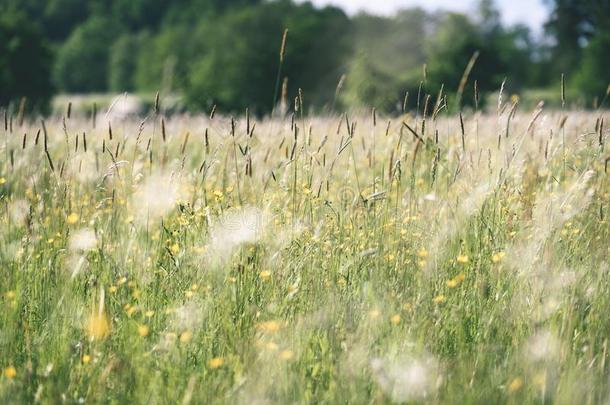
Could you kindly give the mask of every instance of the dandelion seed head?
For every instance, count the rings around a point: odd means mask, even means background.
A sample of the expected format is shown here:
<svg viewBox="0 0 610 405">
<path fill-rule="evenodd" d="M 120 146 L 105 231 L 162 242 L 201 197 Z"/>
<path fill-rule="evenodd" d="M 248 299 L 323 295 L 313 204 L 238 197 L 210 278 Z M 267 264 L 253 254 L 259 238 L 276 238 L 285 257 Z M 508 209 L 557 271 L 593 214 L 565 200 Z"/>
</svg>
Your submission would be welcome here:
<svg viewBox="0 0 610 405">
<path fill-rule="evenodd" d="M 371 360 L 370 365 L 370 369 L 377 384 L 383 391 L 387 395 L 396 402 L 416 401 L 430 399 L 436 392 L 441 379 L 438 363 L 432 357 L 408 357 L 390 360 L 377 358 Z"/>
<path fill-rule="evenodd" d="M 555 336 L 549 331 L 545 330 L 537 333 L 530 337 L 526 346 L 526 352 L 530 359 L 534 361 L 551 361 L 556 357 L 559 351 L 559 342 Z"/>
<path fill-rule="evenodd" d="M 69 245 L 71 250 L 76 251 L 86 251 L 94 249 L 97 245 L 97 239 L 94 231 L 88 228 L 84 228 L 77 231 L 71 235 Z"/>
</svg>

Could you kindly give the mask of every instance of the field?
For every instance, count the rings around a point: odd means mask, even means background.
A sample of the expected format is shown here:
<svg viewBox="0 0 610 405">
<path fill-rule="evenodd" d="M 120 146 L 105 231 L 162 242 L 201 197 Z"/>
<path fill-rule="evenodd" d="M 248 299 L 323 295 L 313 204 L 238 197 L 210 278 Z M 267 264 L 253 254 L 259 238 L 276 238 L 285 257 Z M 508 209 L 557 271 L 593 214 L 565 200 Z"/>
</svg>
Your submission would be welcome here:
<svg viewBox="0 0 610 405">
<path fill-rule="evenodd" d="M 100 112 L 94 122 L 88 115 L 66 113 L 43 122 L 6 118 L 0 148 L 0 403 L 378 403 L 401 402 L 452 403 L 601 403 L 610 400 L 608 340 L 610 336 L 610 247 L 607 112 L 525 110 L 501 101 L 496 112 L 449 115 L 439 107 L 424 117 L 419 113 L 390 118 L 374 113 L 312 118 L 299 109 L 285 118 L 259 120 L 248 116 L 166 116 L 157 108 L 146 118 L 112 119 Z"/>
</svg>

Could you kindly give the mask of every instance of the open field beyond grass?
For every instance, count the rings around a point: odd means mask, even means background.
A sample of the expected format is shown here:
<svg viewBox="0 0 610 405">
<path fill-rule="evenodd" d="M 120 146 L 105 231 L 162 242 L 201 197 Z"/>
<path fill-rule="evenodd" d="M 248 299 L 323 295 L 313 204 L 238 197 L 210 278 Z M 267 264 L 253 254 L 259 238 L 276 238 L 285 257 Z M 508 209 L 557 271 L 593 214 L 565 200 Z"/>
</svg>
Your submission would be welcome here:
<svg viewBox="0 0 610 405">
<path fill-rule="evenodd" d="M 389 119 L 373 114 L 316 118 L 297 113 L 286 118 L 260 121 L 243 117 L 166 117 L 154 112 L 143 122 L 136 118 L 110 121 L 100 112 L 95 129 L 90 118 L 73 116 L 23 123 L 16 116 L 0 129 L 0 403 L 157 403 L 373 403 L 421 401 L 433 403 L 600 403 L 610 399 L 608 341 L 610 337 L 610 194 L 607 113 L 539 110 L 519 113 L 509 102 L 496 113 L 448 115 L 444 111 Z"/>
</svg>

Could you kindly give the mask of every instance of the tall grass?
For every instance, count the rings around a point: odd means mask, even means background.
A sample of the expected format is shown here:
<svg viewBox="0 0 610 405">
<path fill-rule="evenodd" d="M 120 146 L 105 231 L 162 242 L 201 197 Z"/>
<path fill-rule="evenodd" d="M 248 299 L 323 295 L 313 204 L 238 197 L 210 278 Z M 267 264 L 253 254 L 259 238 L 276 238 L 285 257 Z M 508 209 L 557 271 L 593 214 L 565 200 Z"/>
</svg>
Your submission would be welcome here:
<svg viewBox="0 0 610 405">
<path fill-rule="evenodd" d="M 129 119 L 104 123 L 71 112 L 71 117 L 24 123 L 17 134 L 4 127 L 3 158 L 0 168 L 0 368 L 0 397 L 3 403 L 115 402 L 120 403 L 373 403 L 418 401 L 442 403 L 604 402 L 608 400 L 608 317 L 610 302 L 608 205 L 610 193 L 603 113 L 535 111 L 522 113 L 512 103 L 499 105 L 498 114 L 448 114 L 442 97 L 422 115 L 391 118 L 376 113 L 322 118 L 302 115 L 302 95 L 293 116 L 255 121 L 253 117 L 194 116 L 164 117 L 157 106 L 148 120 Z M 31 141 L 42 129 L 45 144 Z"/>
</svg>

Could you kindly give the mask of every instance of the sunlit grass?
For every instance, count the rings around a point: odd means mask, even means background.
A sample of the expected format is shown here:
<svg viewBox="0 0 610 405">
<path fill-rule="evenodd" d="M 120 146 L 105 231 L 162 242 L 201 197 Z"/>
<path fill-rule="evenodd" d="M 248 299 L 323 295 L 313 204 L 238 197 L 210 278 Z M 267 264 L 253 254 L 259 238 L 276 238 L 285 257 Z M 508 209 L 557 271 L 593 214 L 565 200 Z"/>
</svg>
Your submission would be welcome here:
<svg viewBox="0 0 610 405">
<path fill-rule="evenodd" d="M 605 114 L 578 112 L 512 113 L 510 106 L 495 114 L 465 114 L 463 136 L 459 117 L 437 112 L 432 116 L 408 115 L 392 119 L 365 115 L 319 118 L 300 115 L 261 121 L 220 117 L 164 117 L 165 141 L 160 116 L 112 121 L 112 140 L 102 113 L 94 130 L 88 119 L 59 117 L 44 123 L 32 122 L 3 131 L 0 174 L 0 370 L 0 397 L 4 403 L 41 402 L 269 403 L 354 403 L 419 401 L 453 403 L 540 402 L 602 402 L 608 400 L 608 314 L 610 310 L 608 263 L 610 248 L 607 130 L 598 124 Z"/>
</svg>

